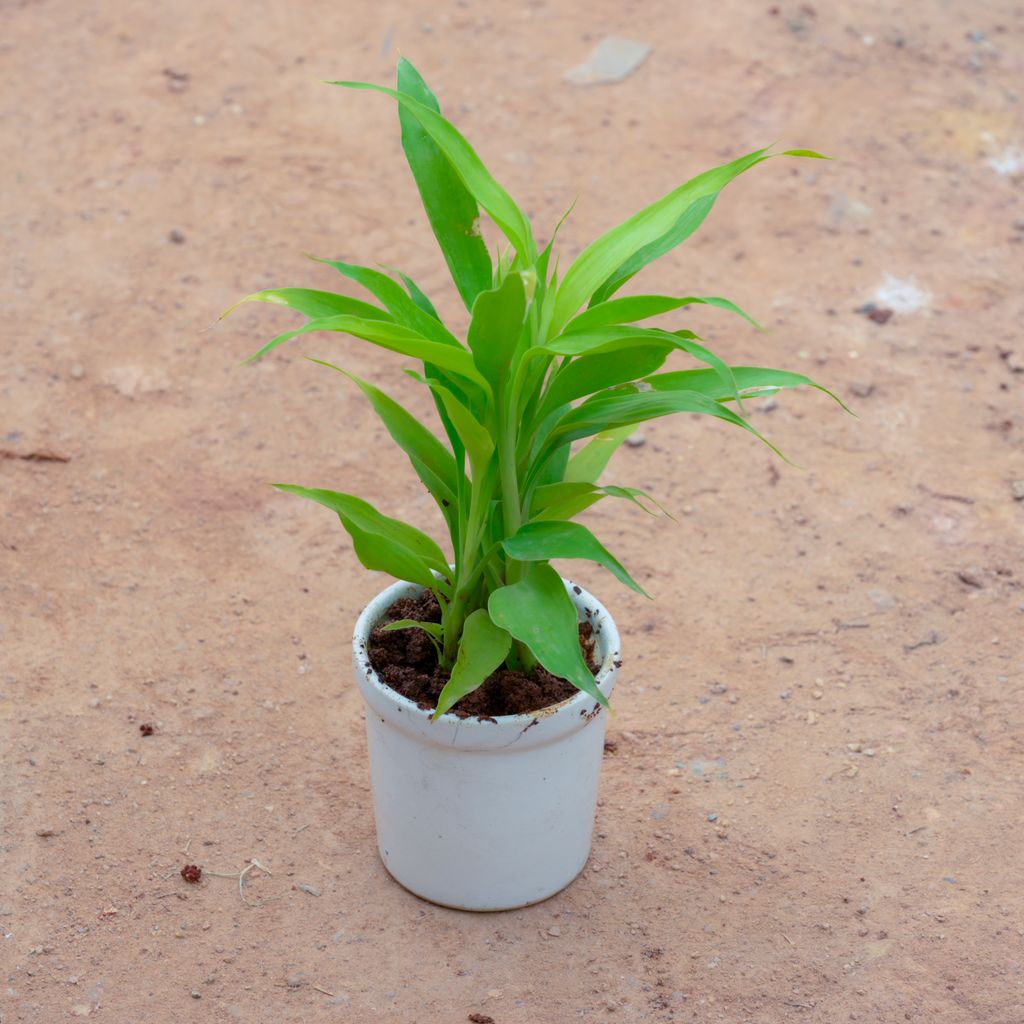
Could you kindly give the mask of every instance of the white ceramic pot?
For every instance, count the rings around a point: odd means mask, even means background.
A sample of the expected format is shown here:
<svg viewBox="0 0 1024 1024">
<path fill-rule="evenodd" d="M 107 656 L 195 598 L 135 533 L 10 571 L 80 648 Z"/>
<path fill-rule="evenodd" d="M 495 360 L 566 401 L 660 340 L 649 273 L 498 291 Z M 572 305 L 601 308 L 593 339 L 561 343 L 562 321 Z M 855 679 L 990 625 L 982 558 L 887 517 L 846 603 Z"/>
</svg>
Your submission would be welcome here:
<svg viewBox="0 0 1024 1024">
<path fill-rule="evenodd" d="M 377 596 L 360 615 L 353 639 L 355 676 L 366 703 L 366 723 L 379 852 L 390 874 L 408 890 L 432 902 L 457 909 L 484 911 L 511 909 L 542 901 L 566 887 L 583 868 L 589 856 L 604 743 L 605 715 L 603 708 L 582 692 L 562 703 L 532 714 L 500 716 L 491 721 L 443 715 L 439 720 L 383 683 L 368 662 L 369 634 L 395 600 L 421 592 L 418 586 L 397 582 Z M 607 610 L 585 590 L 565 583 L 581 617 L 592 621 L 600 669 L 595 682 L 610 697 L 615 680 L 620 648 L 618 632 Z"/>
</svg>

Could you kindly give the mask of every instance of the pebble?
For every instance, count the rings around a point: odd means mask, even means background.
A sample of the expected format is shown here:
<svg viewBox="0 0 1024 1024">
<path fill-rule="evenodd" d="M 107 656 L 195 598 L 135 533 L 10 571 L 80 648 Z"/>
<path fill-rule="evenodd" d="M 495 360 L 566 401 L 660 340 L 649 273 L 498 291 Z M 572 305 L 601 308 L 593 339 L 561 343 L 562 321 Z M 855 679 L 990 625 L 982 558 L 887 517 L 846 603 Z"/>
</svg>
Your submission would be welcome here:
<svg viewBox="0 0 1024 1024">
<path fill-rule="evenodd" d="M 634 448 L 642 447 L 646 442 L 646 437 L 642 431 L 636 431 L 625 439 L 624 443 L 627 447 Z"/>
<path fill-rule="evenodd" d="M 620 37 L 608 36 L 601 40 L 582 64 L 565 73 L 565 80 L 576 85 L 612 84 L 623 80 L 637 70 L 649 56 L 651 48 L 648 44 Z"/>
<path fill-rule="evenodd" d="M 547 930 L 548 935 L 555 937 L 560 937 L 561 934 L 560 927 L 556 925 L 551 925 Z"/>
<path fill-rule="evenodd" d="M 70 368 L 70 376 L 76 380 L 81 380 L 85 375 L 85 370 L 80 364 L 76 364 Z"/>
<path fill-rule="evenodd" d="M 875 390 L 875 384 L 864 382 L 853 382 L 850 386 L 850 391 L 855 397 L 862 398 L 866 398 L 873 394 Z"/>
<path fill-rule="evenodd" d="M 718 820 L 718 815 L 716 812 L 712 812 L 707 815 L 707 820 L 710 822 L 714 822 Z"/>
<path fill-rule="evenodd" d="M 773 396 L 766 399 L 758 405 L 758 409 L 759 411 L 768 413 L 773 411 L 778 408 L 779 403 L 776 397 Z"/>
<path fill-rule="evenodd" d="M 875 606 L 880 610 L 888 610 L 894 608 L 897 602 L 893 595 L 884 589 L 878 588 L 872 588 L 866 592 L 868 597 Z"/>
<path fill-rule="evenodd" d="M 185 234 L 180 229 L 174 228 L 168 234 L 168 239 L 171 243 L 179 245 L 184 244 L 186 240 Z"/>
<path fill-rule="evenodd" d="M 1015 480 L 1011 482 L 1011 492 L 1015 501 L 1024 501 L 1024 479 L 1019 480 Z"/>
</svg>

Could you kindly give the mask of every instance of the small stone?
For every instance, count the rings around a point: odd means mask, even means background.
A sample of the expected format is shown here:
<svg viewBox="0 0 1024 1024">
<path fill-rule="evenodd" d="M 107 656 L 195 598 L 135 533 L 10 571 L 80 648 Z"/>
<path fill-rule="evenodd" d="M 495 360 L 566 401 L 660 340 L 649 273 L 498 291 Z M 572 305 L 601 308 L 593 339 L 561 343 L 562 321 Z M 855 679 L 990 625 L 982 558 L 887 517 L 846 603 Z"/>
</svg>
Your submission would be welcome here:
<svg viewBox="0 0 1024 1024">
<path fill-rule="evenodd" d="M 547 934 L 553 937 L 559 937 L 561 934 L 560 927 L 556 925 L 551 925 L 547 930 Z"/>
<path fill-rule="evenodd" d="M 76 1004 L 71 1009 L 71 1014 L 78 1017 L 88 1017 L 92 1011 L 92 1007 L 88 1004 Z"/>
<path fill-rule="evenodd" d="M 1015 373 L 1024 373 L 1024 357 L 1015 352 L 1010 352 L 1005 355 L 1004 360 L 1008 368 Z"/>
<path fill-rule="evenodd" d="M 646 442 L 646 437 L 642 431 L 636 431 L 625 439 L 624 443 L 627 447 L 634 448 L 638 448 L 644 446 Z"/>
<path fill-rule="evenodd" d="M 84 378 L 85 374 L 84 368 L 79 364 L 74 364 L 69 371 L 71 377 L 76 380 L 80 380 Z"/>
<path fill-rule="evenodd" d="M 299 988 L 305 983 L 304 972 L 298 972 L 287 977 L 287 986 L 290 988 Z"/>
<path fill-rule="evenodd" d="M 93 698 L 88 702 L 88 706 L 93 709 L 99 708 L 101 705 L 101 701 L 97 698 Z"/>
<path fill-rule="evenodd" d="M 759 403 L 758 410 L 767 413 L 771 412 L 778 408 L 779 403 L 776 397 L 772 396 Z"/>
<path fill-rule="evenodd" d="M 57 833 L 52 827 L 44 827 L 36 831 L 36 835 L 43 838 L 55 836 Z"/>
<path fill-rule="evenodd" d="M 609 35 L 601 40 L 583 63 L 567 72 L 564 77 L 569 82 L 576 85 L 610 84 L 622 81 L 638 69 L 648 57 L 652 48 L 645 43 Z"/>
<path fill-rule="evenodd" d="M 872 748 L 866 748 L 863 752 L 867 757 L 871 758 L 876 755 L 876 751 Z"/>
<path fill-rule="evenodd" d="M 875 392 L 875 385 L 867 382 L 853 382 L 850 386 L 850 391 L 855 397 L 862 398 L 868 398 Z"/>
<path fill-rule="evenodd" d="M 821 700 L 823 697 L 823 691 L 816 689 L 813 690 L 811 695 L 814 700 Z"/>
<path fill-rule="evenodd" d="M 884 589 L 878 588 L 872 588 L 866 592 L 868 597 L 875 606 L 880 610 L 888 610 L 894 608 L 897 602 L 893 595 Z"/>
<path fill-rule="evenodd" d="M 1024 479 L 1020 480 L 1015 480 L 1011 482 L 1011 492 L 1015 501 L 1024 501 Z"/>
<path fill-rule="evenodd" d="M 813 710 L 808 710 L 806 718 L 807 724 L 812 725 L 816 724 L 820 716 Z"/>
<path fill-rule="evenodd" d="M 859 742 L 847 744 L 847 749 L 852 752 L 857 753 L 861 752 L 863 749 L 863 745 Z"/>
<path fill-rule="evenodd" d="M 707 816 L 707 820 L 712 823 L 718 821 L 718 814 L 715 812 L 710 812 Z"/>
<path fill-rule="evenodd" d="M 168 240 L 172 243 L 178 245 L 184 244 L 186 240 L 185 234 L 180 229 L 174 228 L 168 234 Z"/>
<path fill-rule="evenodd" d="M 197 990 L 192 990 L 190 994 L 192 998 L 197 1000 L 202 998 L 201 993 Z"/>
</svg>

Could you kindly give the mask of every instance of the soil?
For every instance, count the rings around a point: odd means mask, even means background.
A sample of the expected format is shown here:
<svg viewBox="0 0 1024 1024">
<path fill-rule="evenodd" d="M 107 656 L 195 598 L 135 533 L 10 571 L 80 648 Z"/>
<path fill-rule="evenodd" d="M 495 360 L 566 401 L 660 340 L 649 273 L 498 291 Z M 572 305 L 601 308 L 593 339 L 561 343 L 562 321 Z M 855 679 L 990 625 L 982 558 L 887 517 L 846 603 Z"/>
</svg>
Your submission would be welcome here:
<svg viewBox="0 0 1024 1024">
<path fill-rule="evenodd" d="M 472 1012 L 509 1024 L 601 1021 L 720 1024 L 1019 1024 L 1023 1012 L 1024 691 L 1024 537 L 1023 16 L 1018 0 L 922 4 L 527 0 L 506 6 L 459 0 L 172 3 L 27 0 L 0 4 L 0 113 L 6 145 L 0 211 L 5 317 L 0 349 L 0 1006 L 4 1024 L 165 1021 L 339 1024 L 465 1021 Z M 403 162 L 390 99 L 321 85 L 339 77 L 391 82 L 399 51 L 414 59 L 503 185 L 536 217 L 542 242 L 578 194 L 558 241 L 564 268 L 588 241 L 694 173 L 775 140 L 835 155 L 835 162 L 770 160 L 728 187 L 700 232 L 626 290 L 732 298 L 768 328 L 758 333 L 722 310 L 694 309 L 664 318 L 666 328 L 690 327 L 730 362 L 802 369 L 849 401 L 860 419 L 803 390 L 747 403 L 752 421 L 798 465 L 785 465 L 749 435 L 703 416 L 653 422 L 610 463 L 607 481 L 649 490 L 676 521 L 607 500 L 582 517 L 655 599 L 650 602 L 584 562 L 557 565 L 608 605 L 621 633 L 625 663 L 614 695 L 592 859 L 566 892 L 521 912 L 471 916 L 423 904 L 390 880 L 376 852 L 360 695 L 352 678 L 350 634 L 359 611 L 391 581 L 360 569 L 336 517 L 267 485 L 278 480 L 350 491 L 440 537 L 441 520 L 357 388 L 302 356 L 324 358 L 381 387 L 433 424 L 433 405 L 394 355 L 334 335 L 305 335 L 254 367 L 238 361 L 298 320 L 285 310 L 250 304 L 210 327 L 239 296 L 274 284 L 357 291 L 304 253 L 402 267 L 460 332 L 466 324 Z M 607 33 L 650 43 L 650 57 L 621 83 L 583 88 L 563 80 Z"/>
<path fill-rule="evenodd" d="M 440 667 L 435 646 L 424 631 L 413 629 L 386 631 L 381 627 L 387 623 L 405 619 L 424 622 L 441 622 L 441 610 L 433 595 L 428 593 L 419 597 L 398 599 L 387 611 L 381 624 L 372 631 L 368 647 L 371 664 L 382 680 L 399 693 L 426 709 L 433 710 L 450 673 Z M 502 667 L 490 675 L 479 688 L 461 699 L 449 711 L 456 716 L 486 718 L 537 711 L 571 698 L 577 691 L 573 684 L 538 666 L 527 672 Z M 593 630 L 589 621 L 579 623 L 580 647 L 591 670 L 595 675 L 599 667 L 595 659 Z"/>
</svg>

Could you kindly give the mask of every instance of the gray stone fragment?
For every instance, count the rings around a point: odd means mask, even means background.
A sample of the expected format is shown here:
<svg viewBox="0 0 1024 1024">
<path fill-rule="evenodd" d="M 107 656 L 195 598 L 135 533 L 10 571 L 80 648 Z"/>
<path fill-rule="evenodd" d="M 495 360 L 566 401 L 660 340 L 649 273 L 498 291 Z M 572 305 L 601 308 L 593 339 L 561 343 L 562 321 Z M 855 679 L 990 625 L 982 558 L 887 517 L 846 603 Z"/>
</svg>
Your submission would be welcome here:
<svg viewBox="0 0 1024 1024">
<path fill-rule="evenodd" d="M 622 81 L 639 68 L 652 51 L 648 44 L 620 37 L 609 36 L 601 40 L 583 63 L 567 72 L 564 77 L 568 82 L 578 85 L 610 84 Z"/>
</svg>

